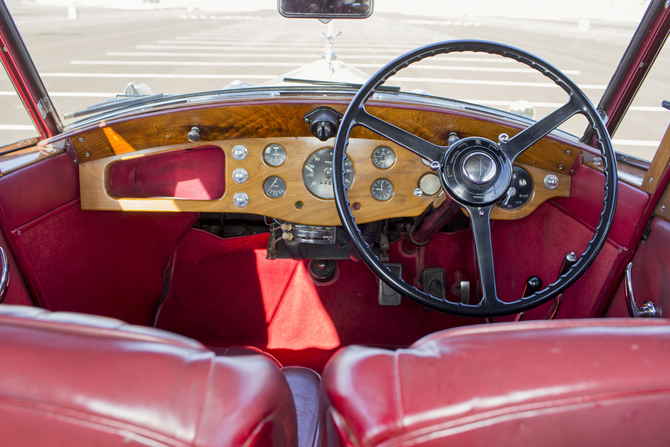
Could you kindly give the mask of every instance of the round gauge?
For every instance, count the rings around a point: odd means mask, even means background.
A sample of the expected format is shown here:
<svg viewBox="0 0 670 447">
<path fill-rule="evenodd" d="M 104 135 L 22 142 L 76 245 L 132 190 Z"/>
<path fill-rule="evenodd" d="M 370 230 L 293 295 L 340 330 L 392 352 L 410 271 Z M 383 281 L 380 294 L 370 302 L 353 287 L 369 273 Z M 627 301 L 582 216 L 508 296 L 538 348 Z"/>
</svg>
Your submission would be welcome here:
<svg viewBox="0 0 670 447">
<path fill-rule="evenodd" d="M 419 187 L 423 194 L 430 196 L 434 195 L 441 190 L 441 186 L 440 181 L 437 175 L 433 173 L 425 173 L 419 180 Z"/>
<path fill-rule="evenodd" d="M 394 163 L 396 159 L 395 154 L 392 149 L 386 146 L 379 146 L 373 151 L 372 155 L 372 159 L 373 163 L 377 168 L 382 169 L 387 169 L 391 167 Z"/>
<path fill-rule="evenodd" d="M 303 170 L 303 181 L 310 192 L 321 199 L 333 199 L 334 197 L 332 177 L 333 173 L 332 165 L 333 161 L 333 148 L 325 148 L 315 152 L 310 155 L 305 164 Z M 347 157 L 344 164 L 345 172 L 345 187 L 350 187 L 353 181 L 354 175 L 353 163 Z"/>
<path fill-rule="evenodd" d="M 374 198 L 379 201 L 386 201 L 390 199 L 393 195 L 393 185 L 389 180 L 385 179 L 377 179 L 372 185 L 371 189 L 371 193 Z"/>
<path fill-rule="evenodd" d="M 513 172 L 512 181 L 506 193 L 498 204 L 499 207 L 508 210 L 514 210 L 522 207 L 531 199 L 533 192 L 533 182 L 529 173 L 524 169 L 518 166 L 513 166 Z"/>
<path fill-rule="evenodd" d="M 285 181 L 281 178 L 277 176 L 271 176 L 265 180 L 263 187 L 264 192 L 268 197 L 272 199 L 282 197 L 286 192 L 286 185 Z"/>
<path fill-rule="evenodd" d="M 278 144 L 271 144 L 265 148 L 263 152 L 263 159 L 266 164 L 272 167 L 277 167 L 283 164 L 287 159 L 287 155 L 286 151 L 284 147 Z"/>
</svg>

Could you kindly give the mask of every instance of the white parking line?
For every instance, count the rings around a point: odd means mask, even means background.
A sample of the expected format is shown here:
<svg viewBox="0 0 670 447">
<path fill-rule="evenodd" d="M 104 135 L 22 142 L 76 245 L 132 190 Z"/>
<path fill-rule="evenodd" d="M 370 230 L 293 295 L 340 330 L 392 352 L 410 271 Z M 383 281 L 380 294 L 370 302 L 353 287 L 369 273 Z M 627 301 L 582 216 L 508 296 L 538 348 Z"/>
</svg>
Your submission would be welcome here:
<svg viewBox="0 0 670 447">
<path fill-rule="evenodd" d="M 653 147 L 657 147 L 660 145 L 660 141 L 635 140 L 612 139 L 612 143 L 616 145 L 629 146 L 638 146 Z"/>
<path fill-rule="evenodd" d="M 395 77 L 392 80 L 400 82 L 411 82 L 434 83 L 456 84 L 475 85 L 492 85 L 514 87 L 533 87 L 544 88 L 557 87 L 556 84 L 549 82 L 544 83 L 536 82 L 503 81 L 481 80 L 454 79 L 432 78 L 421 78 Z M 604 90 L 607 85 L 599 85 L 586 84 L 578 86 L 582 89 L 591 89 Z"/>
<path fill-rule="evenodd" d="M 259 49 L 242 45 L 230 46 L 214 46 L 192 45 L 136 45 L 135 49 L 142 50 L 203 50 L 226 51 L 243 51 L 245 52 Z M 382 53 L 391 53 L 394 55 L 400 55 L 406 53 L 408 49 L 388 49 L 374 48 L 352 47 L 347 49 L 348 52 Z M 317 49 L 313 48 L 307 48 L 303 46 L 291 49 L 294 51 L 301 51 L 310 52 L 316 56 L 321 54 L 320 53 L 316 53 Z M 282 48 L 285 46 L 278 46 Z"/>
<path fill-rule="evenodd" d="M 54 97 L 71 97 L 94 98 L 110 98 L 115 97 L 118 93 L 87 92 L 49 92 L 49 96 Z M 15 91 L 0 91 L 0 96 L 15 96 L 17 95 Z"/>
<path fill-rule="evenodd" d="M 247 66 L 270 67 L 296 67 L 302 64 L 299 62 L 292 63 L 288 62 L 206 62 L 184 61 L 70 61 L 70 65 L 107 65 L 112 66 L 116 65 L 133 66 L 190 66 L 233 67 Z M 427 65 L 423 65 L 411 68 L 417 69 L 451 71 L 466 72 L 464 71 L 481 72 L 512 73 L 535 73 L 534 69 L 526 68 L 475 67 L 461 66 Z M 356 68 L 381 68 L 384 64 L 356 64 Z M 563 74 L 580 75 L 580 70 L 563 70 Z"/>
<path fill-rule="evenodd" d="M 107 52 L 106 56 L 139 57 L 201 57 L 224 58 L 260 58 L 265 59 L 269 58 L 298 59 L 308 59 L 313 60 L 320 59 L 320 54 L 299 55 L 295 54 L 282 54 L 278 53 L 260 54 L 230 53 L 198 53 L 188 52 L 184 53 L 148 52 Z M 339 55 L 339 59 L 343 60 L 350 59 L 362 59 L 369 60 L 376 57 L 369 55 Z M 379 56 L 381 57 L 391 59 L 391 56 Z"/>
<path fill-rule="evenodd" d="M 41 73 L 42 78 L 152 78 L 175 79 L 238 79 L 242 78 L 247 79 L 272 79 L 276 77 L 275 75 L 232 74 L 230 75 L 210 74 L 165 74 L 161 73 L 153 74 L 147 74 L 139 73 L 135 74 L 115 73 Z"/>
<path fill-rule="evenodd" d="M 106 65 L 113 66 L 117 65 L 122 66 L 177 66 L 232 67 L 248 67 L 252 66 L 259 67 L 300 67 L 305 62 L 222 62 L 200 61 L 115 61 L 70 61 L 70 65 Z M 377 64 L 380 68 L 383 64 Z"/>
<path fill-rule="evenodd" d="M 271 41 L 262 41 L 245 39 L 241 40 L 231 39 L 206 40 L 192 40 L 188 39 L 170 40 L 159 40 L 155 43 L 159 45 L 201 45 L 206 46 L 229 45 L 258 48 L 259 47 L 290 47 L 323 49 L 326 40 L 307 42 L 303 42 L 292 40 L 284 40 L 278 39 Z M 383 48 L 389 51 L 394 51 L 405 52 L 417 48 L 413 45 L 385 45 L 382 43 L 373 42 L 375 43 L 367 43 L 365 47 L 374 48 Z M 335 50 L 343 48 L 361 48 L 361 44 L 356 42 L 336 41 L 334 45 Z"/>
<path fill-rule="evenodd" d="M 35 130 L 35 127 L 32 125 L 4 125 L 0 124 L 0 130 L 12 130 L 10 131 L 19 130 Z"/>
</svg>

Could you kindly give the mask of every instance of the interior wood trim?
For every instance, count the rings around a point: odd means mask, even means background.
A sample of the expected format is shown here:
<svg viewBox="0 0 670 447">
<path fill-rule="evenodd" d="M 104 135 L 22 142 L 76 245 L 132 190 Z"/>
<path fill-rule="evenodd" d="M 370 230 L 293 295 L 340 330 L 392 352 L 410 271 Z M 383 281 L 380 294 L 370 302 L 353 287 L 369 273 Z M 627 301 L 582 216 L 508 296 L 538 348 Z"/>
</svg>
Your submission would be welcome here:
<svg viewBox="0 0 670 447">
<path fill-rule="evenodd" d="M 320 199 L 311 194 L 304 185 L 302 178 L 304 164 L 311 153 L 323 148 L 332 147 L 332 142 L 322 142 L 312 137 L 296 138 L 258 138 L 207 142 L 206 145 L 219 146 L 226 156 L 226 191 L 219 200 L 193 200 L 169 198 L 117 198 L 109 194 L 107 173 L 111 164 L 123 160 L 202 146 L 202 142 L 167 146 L 108 157 L 79 165 L 81 205 L 84 210 L 155 211 L 177 212 L 182 211 L 244 213 L 263 215 L 291 222 L 310 225 L 341 225 L 333 200 Z M 398 145 L 380 140 L 352 139 L 347 152 L 354 166 L 355 178 L 348 195 L 357 223 L 364 223 L 389 218 L 418 216 L 435 201 L 436 196 L 415 196 L 414 191 L 421 176 L 432 171 L 417 157 Z M 552 171 L 523 165 L 531 175 L 534 185 L 534 192 L 530 202 L 522 208 L 511 211 L 495 208 L 491 218 L 505 220 L 519 219 L 528 215 L 542 203 L 553 197 L 570 195 L 570 175 L 558 174 L 559 186 L 552 191 L 543 186 L 544 177 Z M 270 143 L 279 143 L 287 149 L 288 160 L 280 167 L 270 167 L 262 161 L 262 152 Z M 391 168 L 383 170 L 374 166 L 371 159 L 372 150 L 383 144 L 392 148 L 396 156 L 396 162 Z M 394 196 L 384 203 L 371 197 L 370 189 L 373 182 L 381 178 L 389 180 L 394 186 Z M 275 199 L 267 197 L 263 191 L 263 183 L 269 176 L 280 176 L 287 185 L 285 196 Z M 232 181 L 232 172 L 239 167 L 245 169 L 249 175 L 247 182 L 239 184 Z M 238 144 L 246 146 L 249 155 L 239 162 L 232 157 L 232 148 Z M 250 203 L 244 208 L 237 207 L 232 200 L 237 192 L 247 193 Z"/>
<path fill-rule="evenodd" d="M 653 194 L 663 173 L 667 170 L 670 163 L 670 125 L 660 143 L 659 147 L 655 154 L 653 159 L 641 185 L 640 189 L 650 194 Z M 666 195 L 664 192 L 664 198 Z"/>
<path fill-rule="evenodd" d="M 339 225 L 340 221 L 333 200 L 323 200 L 309 193 L 302 180 L 303 166 L 310 154 L 317 150 L 332 146 L 332 142 L 323 142 L 313 138 L 276 138 L 229 140 L 206 143 L 221 148 L 226 155 L 226 191 L 219 200 L 190 200 L 170 198 L 115 198 L 108 193 L 106 173 L 109 166 L 116 161 L 179 150 L 203 145 L 194 143 L 150 149 L 97 160 L 79 165 L 82 210 L 162 211 L 184 211 L 246 213 L 264 215 L 296 223 L 315 225 Z M 355 179 L 349 190 L 349 199 L 352 204 L 357 222 L 362 223 L 388 218 L 420 215 L 434 200 L 434 196 L 423 195 L 417 198 L 414 194 L 419 178 L 430 170 L 420 159 L 397 145 L 377 140 L 352 140 L 347 152 L 354 166 Z M 270 143 L 279 143 L 287 149 L 288 160 L 280 167 L 270 167 L 262 161 L 261 153 Z M 396 163 L 390 168 L 383 171 L 372 164 L 371 152 L 381 144 L 391 147 L 396 155 Z M 376 200 L 370 194 L 371 183 L 380 178 L 388 179 L 394 185 L 394 196 L 384 203 Z M 263 191 L 263 183 L 269 176 L 278 176 L 285 180 L 287 186 L 285 195 L 276 199 L 268 198 Z M 232 158 L 232 147 L 242 143 L 250 153 L 242 162 Z M 232 180 L 232 172 L 238 168 L 244 168 L 249 174 L 249 179 L 240 185 Z M 250 203 L 242 209 L 233 204 L 233 196 L 239 192 L 247 193 Z M 295 206 L 299 202 L 303 203 L 301 207 Z"/>
<path fill-rule="evenodd" d="M 515 210 L 505 210 L 495 205 L 491 213 L 491 219 L 496 220 L 515 220 L 520 219 L 529 215 L 543 203 L 555 197 L 569 197 L 571 189 L 571 176 L 565 174 L 561 174 L 530 166 L 515 163 L 528 171 L 533 181 L 533 194 L 529 202 L 520 208 Z M 559 185 L 554 189 L 549 189 L 544 186 L 544 178 L 550 174 L 555 174 L 559 179 Z"/>
<path fill-rule="evenodd" d="M 304 115 L 318 106 L 327 105 L 343 113 L 347 105 L 341 101 L 306 99 L 301 101 L 258 101 L 253 104 L 237 105 L 223 104 L 205 105 L 181 109 L 160 110 L 140 116 L 103 122 L 98 126 L 86 128 L 77 133 L 69 135 L 78 155 L 76 163 L 86 164 L 103 158 L 165 146 L 188 144 L 187 133 L 195 126 L 199 127 L 203 144 L 243 138 L 260 138 L 311 137 L 309 127 L 303 120 Z M 502 116 L 490 116 L 471 111 L 433 107 L 411 108 L 404 103 L 377 105 L 371 100 L 367 107 L 370 113 L 396 126 L 438 145 L 446 145 L 450 132 L 456 132 L 460 138 L 476 136 L 496 141 L 502 132 L 512 137 L 526 126 Z M 568 173 L 579 153 L 580 143 L 561 138 L 559 133 L 542 139 L 518 157 L 517 161 L 526 165 L 538 167 L 558 173 Z M 357 126 L 352 133 L 352 138 L 367 139 L 383 139 L 370 131 Z"/>
</svg>

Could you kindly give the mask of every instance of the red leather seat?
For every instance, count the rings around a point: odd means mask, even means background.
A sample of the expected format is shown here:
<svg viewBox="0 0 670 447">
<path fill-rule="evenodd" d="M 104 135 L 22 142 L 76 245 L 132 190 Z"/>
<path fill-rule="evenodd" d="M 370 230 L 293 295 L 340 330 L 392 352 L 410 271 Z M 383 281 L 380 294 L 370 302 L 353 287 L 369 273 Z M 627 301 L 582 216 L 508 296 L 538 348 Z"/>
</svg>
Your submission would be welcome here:
<svg viewBox="0 0 670 447">
<path fill-rule="evenodd" d="M 129 325 L 113 319 L 66 313 L 52 313 L 36 308 L 16 306 L 0 306 L 0 444 L 9 446 L 138 445 L 201 446 L 296 446 L 296 412 L 290 389 L 280 370 L 262 356 L 218 357 L 194 340 L 154 329 Z"/>
<path fill-rule="evenodd" d="M 670 411 L 670 324 L 666 321 L 627 320 L 534 322 L 491 325 L 443 331 L 424 338 L 408 348 L 396 351 L 359 347 L 348 347 L 336 354 L 324 371 L 321 389 L 321 420 L 326 446 L 367 446 L 524 445 L 543 446 L 590 445 L 669 445 L 670 429 L 666 418 Z"/>
</svg>

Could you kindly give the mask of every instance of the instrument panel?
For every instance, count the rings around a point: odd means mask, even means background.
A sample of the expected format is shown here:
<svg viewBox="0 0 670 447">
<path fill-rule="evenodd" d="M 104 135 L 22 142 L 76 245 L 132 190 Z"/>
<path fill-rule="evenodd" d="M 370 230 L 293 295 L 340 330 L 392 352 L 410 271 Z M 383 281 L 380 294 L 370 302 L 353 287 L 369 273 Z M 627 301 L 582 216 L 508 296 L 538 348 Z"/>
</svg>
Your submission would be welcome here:
<svg viewBox="0 0 670 447">
<path fill-rule="evenodd" d="M 333 198 L 332 175 L 332 157 L 334 140 L 322 142 L 312 137 L 241 139 L 159 147 L 92 161 L 79 165 L 82 209 L 95 210 L 152 211 L 191 211 L 259 214 L 299 224 L 314 225 L 340 225 Z M 348 189 L 348 198 L 358 224 L 390 218 L 418 216 L 432 204 L 444 199 L 439 179 L 420 158 L 396 144 L 382 140 L 353 138 L 348 146 L 345 179 Z M 225 161 L 225 178 L 221 179 L 221 194 L 208 200 L 197 200 L 181 197 L 122 197 L 111 193 L 109 175 L 115 163 L 142 163 L 138 159 L 189 151 L 193 153 L 206 148 L 210 151 L 222 150 Z M 569 195 L 570 176 L 559 175 L 559 188 L 545 191 L 540 187 L 545 170 L 532 167 L 517 167 L 519 175 L 505 203 L 495 208 L 492 217 L 496 219 L 514 219 L 527 215 L 542 202 L 552 197 Z M 528 187 L 522 192 L 521 183 Z"/>
</svg>

